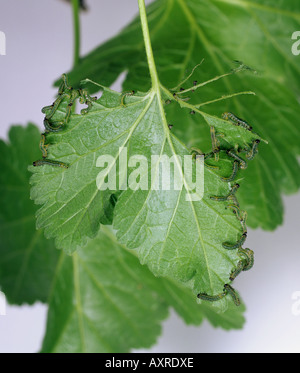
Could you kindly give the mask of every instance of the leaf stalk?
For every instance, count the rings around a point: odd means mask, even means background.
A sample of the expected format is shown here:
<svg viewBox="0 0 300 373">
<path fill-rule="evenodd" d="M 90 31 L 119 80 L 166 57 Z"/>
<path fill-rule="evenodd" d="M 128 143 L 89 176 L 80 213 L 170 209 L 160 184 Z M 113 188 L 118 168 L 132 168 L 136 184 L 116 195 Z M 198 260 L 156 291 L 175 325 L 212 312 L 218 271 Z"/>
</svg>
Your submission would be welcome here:
<svg viewBox="0 0 300 373">
<path fill-rule="evenodd" d="M 141 24 L 146 52 L 147 59 L 149 68 L 152 85 L 153 90 L 158 91 L 159 89 L 159 81 L 155 62 L 154 58 L 153 53 L 150 36 L 148 24 L 146 12 L 145 1 L 143 0 L 138 0 L 138 4 L 139 8 Z"/>
</svg>

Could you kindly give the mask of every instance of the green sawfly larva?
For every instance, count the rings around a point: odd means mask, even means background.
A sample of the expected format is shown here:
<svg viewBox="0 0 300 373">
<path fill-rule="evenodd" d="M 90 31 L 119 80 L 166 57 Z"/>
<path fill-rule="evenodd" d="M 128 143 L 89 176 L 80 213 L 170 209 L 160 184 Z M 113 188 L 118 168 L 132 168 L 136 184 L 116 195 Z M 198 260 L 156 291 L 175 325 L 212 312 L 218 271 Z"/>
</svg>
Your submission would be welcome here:
<svg viewBox="0 0 300 373">
<path fill-rule="evenodd" d="M 45 114 L 46 114 L 47 111 L 52 109 L 54 105 L 54 103 L 48 106 L 43 107 L 41 110 L 42 113 Z"/>
<path fill-rule="evenodd" d="M 229 201 L 229 205 L 225 208 L 232 208 L 234 207 L 239 208 L 240 206 L 238 201 L 235 195 L 233 194 L 229 194 L 227 200 Z"/>
<path fill-rule="evenodd" d="M 33 166 L 38 167 L 38 166 L 49 165 L 57 167 L 65 168 L 65 169 L 69 168 L 69 165 L 63 162 L 53 160 L 45 159 L 41 159 L 43 160 L 38 160 L 34 162 L 33 161 Z"/>
<path fill-rule="evenodd" d="M 253 267 L 254 263 L 254 254 L 253 250 L 251 250 L 247 248 L 246 249 L 240 248 L 238 251 L 238 255 L 243 257 L 244 259 L 243 271 L 247 271 L 251 269 Z"/>
<path fill-rule="evenodd" d="M 40 149 L 42 153 L 42 157 L 45 158 L 47 157 L 47 149 L 49 145 L 46 145 L 45 143 L 46 139 L 45 134 L 41 134 L 41 139 L 39 145 Z"/>
<path fill-rule="evenodd" d="M 192 153 L 192 157 L 197 160 L 197 156 L 204 156 L 204 161 L 210 158 L 215 154 L 212 152 L 205 154 L 201 152 L 201 150 L 195 147 L 192 147 L 191 149 Z M 219 167 L 217 166 L 210 165 L 206 163 L 204 163 L 206 167 L 210 168 L 211 169 L 219 169 Z"/>
<path fill-rule="evenodd" d="M 43 114 L 45 112 L 50 108 L 51 108 L 51 111 L 45 116 L 48 120 L 52 118 L 52 117 L 55 113 L 61 103 L 65 97 L 70 97 L 70 95 L 66 93 L 61 93 L 63 94 L 60 94 L 51 106 L 47 106 L 42 109 Z"/>
<path fill-rule="evenodd" d="M 231 250 L 239 248 L 241 248 L 244 243 L 246 240 L 247 236 L 247 232 L 244 232 L 241 237 L 236 243 L 232 244 L 228 242 L 223 242 L 222 244 L 223 248 L 228 249 L 226 250 Z"/>
<path fill-rule="evenodd" d="M 240 300 L 235 290 L 231 285 L 227 284 L 225 284 L 224 287 L 224 291 L 227 295 L 227 293 L 230 294 L 236 306 L 239 306 L 240 304 Z"/>
<path fill-rule="evenodd" d="M 212 125 L 210 128 L 210 132 L 212 144 L 212 152 L 215 156 L 215 161 L 218 161 L 219 159 L 219 152 L 220 150 L 218 145 L 218 141 L 216 137 L 216 134 L 215 129 Z"/>
<path fill-rule="evenodd" d="M 52 122 L 51 125 L 49 121 L 49 120 L 45 118 L 43 124 L 44 122 L 44 126 L 47 132 L 58 132 L 62 131 L 64 124 L 64 122 Z M 54 123 L 58 123 L 59 125 L 55 127 L 52 127 L 52 124 Z"/>
<path fill-rule="evenodd" d="M 81 110 L 81 114 L 84 115 L 88 113 L 92 107 L 94 102 L 97 100 L 97 97 L 91 97 L 85 89 L 80 89 L 79 92 L 79 102 L 82 104 L 86 104 L 88 107 Z M 132 96 L 135 92 L 136 91 L 131 91 Z M 126 106 L 123 101 L 123 105 L 121 106 Z"/>
<path fill-rule="evenodd" d="M 199 299 L 208 301 L 212 302 L 217 301 L 223 298 L 226 294 L 224 291 L 223 293 L 222 293 L 215 295 L 209 295 L 205 293 L 199 293 L 197 296 Z"/>
<path fill-rule="evenodd" d="M 229 193 L 225 196 L 210 196 L 210 200 L 211 199 L 215 201 L 224 201 L 228 200 L 231 196 L 235 196 L 234 195 L 240 186 L 237 182 L 236 184 L 233 185 Z"/>
<path fill-rule="evenodd" d="M 247 230 L 246 223 L 247 217 L 247 213 L 246 211 L 242 211 L 241 215 L 241 219 L 239 219 L 241 223 L 243 230 L 243 232 L 246 232 Z"/>
<path fill-rule="evenodd" d="M 232 186 L 232 187 L 230 191 L 229 195 L 234 195 L 240 187 L 240 184 L 236 183 Z"/>
<path fill-rule="evenodd" d="M 69 84 L 68 79 L 66 74 L 62 74 L 62 83 L 60 85 L 58 93 L 60 95 L 62 95 L 66 89 L 67 90 L 72 91 L 73 89 Z"/>
<path fill-rule="evenodd" d="M 228 177 L 221 177 L 221 180 L 227 182 L 233 181 L 235 178 L 237 174 L 239 166 L 239 162 L 235 160 L 233 163 L 233 165 L 232 174 Z"/>
<path fill-rule="evenodd" d="M 232 282 L 243 270 L 244 266 L 244 265 L 242 260 L 241 260 L 237 263 L 237 267 L 232 270 L 229 278 Z"/>
<path fill-rule="evenodd" d="M 199 155 L 204 156 L 204 159 L 206 159 L 205 156 L 206 156 L 199 148 L 195 147 L 191 147 L 190 150 L 191 148 L 191 152 L 194 160 L 198 154 Z"/>
<path fill-rule="evenodd" d="M 222 118 L 226 120 L 228 120 L 235 125 L 239 126 L 249 131 L 252 131 L 252 126 L 249 125 L 246 121 L 239 118 L 232 113 L 230 112 L 226 112 L 222 114 Z"/>
<path fill-rule="evenodd" d="M 258 151 L 258 146 L 260 142 L 260 141 L 261 140 L 257 139 L 253 142 L 251 150 L 246 154 L 246 158 L 249 160 L 253 160 Z"/>
<path fill-rule="evenodd" d="M 239 162 L 239 167 L 242 169 L 246 169 L 247 167 L 248 166 L 246 161 L 233 151 L 232 150 L 228 150 L 227 153 L 229 156 L 233 158 Z"/>
<path fill-rule="evenodd" d="M 228 197 L 228 195 L 224 196 L 210 196 L 210 199 L 216 201 L 223 202 L 221 201 L 226 201 Z"/>
<path fill-rule="evenodd" d="M 240 212 L 239 206 L 234 202 L 235 203 L 231 203 L 226 207 L 232 210 L 233 212 L 237 217 L 240 222 L 242 218 L 242 216 Z"/>
<path fill-rule="evenodd" d="M 121 105 L 122 107 L 126 107 L 125 101 L 125 97 L 127 96 L 131 96 L 135 94 L 135 92 L 133 89 L 132 91 L 124 93 L 121 97 Z"/>
</svg>

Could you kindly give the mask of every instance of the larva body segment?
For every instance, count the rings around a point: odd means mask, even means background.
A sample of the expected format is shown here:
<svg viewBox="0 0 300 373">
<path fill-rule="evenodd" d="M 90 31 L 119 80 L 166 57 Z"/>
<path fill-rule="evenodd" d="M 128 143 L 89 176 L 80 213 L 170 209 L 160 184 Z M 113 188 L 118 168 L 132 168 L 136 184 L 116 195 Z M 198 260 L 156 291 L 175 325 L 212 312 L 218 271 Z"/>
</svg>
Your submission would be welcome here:
<svg viewBox="0 0 300 373">
<path fill-rule="evenodd" d="M 60 85 L 58 93 L 60 95 L 66 90 L 70 90 L 70 92 L 73 88 L 70 86 L 69 85 L 68 79 L 66 74 L 62 74 L 62 83 Z"/>
<path fill-rule="evenodd" d="M 247 213 L 246 211 L 242 211 L 241 214 L 241 218 L 239 219 L 241 223 L 243 230 L 243 232 L 246 232 L 247 230 L 246 223 L 247 217 Z"/>
<path fill-rule="evenodd" d="M 64 122 L 53 122 L 50 124 L 49 120 L 45 118 L 43 124 L 44 122 L 44 126 L 47 132 L 54 132 L 54 133 L 62 131 L 63 129 Z M 51 125 L 54 123 L 58 124 L 58 126 L 54 127 Z"/>
<path fill-rule="evenodd" d="M 243 257 L 243 271 L 247 271 L 251 269 L 253 267 L 254 263 L 254 251 L 247 248 L 246 249 L 240 248 L 238 252 L 238 255 L 242 257 Z"/>
<path fill-rule="evenodd" d="M 45 143 L 46 139 L 45 134 L 41 134 L 41 138 L 39 146 L 42 153 L 43 158 L 46 158 L 47 156 L 47 149 L 49 145 L 45 145 Z"/>
<path fill-rule="evenodd" d="M 241 169 L 246 169 L 248 167 L 247 162 L 232 150 L 228 150 L 230 151 L 227 151 L 227 154 L 231 157 L 238 161 L 239 163 L 240 170 Z"/>
<path fill-rule="evenodd" d="M 57 110 L 59 106 L 65 97 L 70 97 L 70 95 L 66 93 L 61 93 L 63 94 L 59 94 L 59 95 L 52 105 L 49 107 L 44 107 L 42 110 L 43 114 L 49 108 L 51 108 L 51 111 L 47 114 L 46 114 L 45 118 L 48 120 L 50 120 L 53 116 Z"/>
<path fill-rule="evenodd" d="M 219 160 L 219 154 L 218 154 L 220 150 L 219 148 L 218 141 L 216 137 L 216 134 L 215 129 L 212 125 L 210 128 L 210 132 L 212 144 L 212 153 L 214 154 L 216 162 L 217 161 Z"/>
<path fill-rule="evenodd" d="M 41 110 L 42 113 L 45 114 L 46 114 L 47 111 L 52 109 L 54 104 L 51 104 L 51 105 L 43 107 Z"/>
<path fill-rule="evenodd" d="M 33 161 L 33 166 L 38 167 L 38 166 L 49 165 L 57 167 L 65 168 L 65 169 L 69 168 L 69 165 L 65 163 L 58 161 L 46 159 L 41 159 L 43 160 L 38 160 L 34 162 Z"/>
<path fill-rule="evenodd" d="M 208 301 L 212 302 L 217 301 L 221 299 L 226 295 L 224 291 L 223 293 L 222 293 L 215 295 L 209 295 L 205 293 L 199 293 L 197 296 L 199 299 Z"/>
<path fill-rule="evenodd" d="M 226 201 L 228 197 L 227 195 L 225 196 L 210 196 L 211 201 L 212 200 L 221 202 L 222 201 Z"/>
<path fill-rule="evenodd" d="M 239 220 L 241 219 L 241 215 L 240 212 L 239 207 L 234 204 L 230 204 L 226 207 L 230 209 L 231 209 L 238 219 Z"/>
<path fill-rule="evenodd" d="M 233 194 L 229 194 L 227 199 L 229 202 L 229 206 L 228 204 L 227 208 L 232 208 L 236 207 L 238 210 L 240 206 L 236 196 Z M 233 211 L 234 213 L 236 212 L 234 211 Z"/>
<path fill-rule="evenodd" d="M 246 158 L 249 160 L 253 160 L 255 156 L 258 152 L 258 146 L 260 142 L 260 141 L 261 140 L 257 139 L 253 142 L 251 150 L 246 154 Z"/>
<path fill-rule="evenodd" d="M 239 240 L 234 244 L 228 243 L 230 242 L 223 242 L 222 244 L 223 248 L 228 249 L 226 250 L 231 250 L 239 248 L 243 245 L 247 237 L 247 232 L 244 232 Z"/>
<path fill-rule="evenodd" d="M 135 92 L 133 89 L 131 92 L 127 92 L 122 95 L 121 98 L 121 105 L 122 107 L 126 107 L 125 101 L 125 97 L 127 96 L 131 96 L 135 94 Z"/>
<path fill-rule="evenodd" d="M 240 184 L 236 183 L 232 186 L 232 187 L 230 191 L 229 195 L 235 195 L 235 194 L 240 187 Z"/>
<path fill-rule="evenodd" d="M 229 278 L 232 282 L 241 272 L 242 272 L 244 267 L 243 262 L 242 260 L 237 263 L 237 267 L 232 270 Z"/>
<path fill-rule="evenodd" d="M 230 294 L 236 306 L 239 306 L 240 304 L 240 300 L 235 290 L 231 285 L 227 284 L 225 284 L 224 287 L 224 291 L 227 295 L 227 293 Z"/>
<path fill-rule="evenodd" d="M 80 89 L 79 92 L 79 102 L 82 104 L 86 104 L 88 107 L 81 110 L 81 114 L 84 115 L 88 113 L 92 107 L 94 102 L 97 100 L 97 97 L 91 97 L 85 89 Z M 134 94 L 135 92 L 133 91 L 130 93 Z M 125 105 L 124 102 L 123 104 Z"/>
<path fill-rule="evenodd" d="M 230 191 L 228 195 L 224 196 L 210 196 L 210 199 L 216 201 L 225 201 L 229 199 L 231 199 L 231 197 L 233 197 L 240 186 L 240 185 L 236 183 L 237 184 L 234 184 Z"/>
<path fill-rule="evenodd" d="M 222 118 L 226 120 L 228 120 L 232 123 L 237 126 L 239 126 L 249 131 L 252 131 L 252 126 L 249 125 L 246 121 L 242 119 L 237 117 L 237 116 L 230 112 L 226 112 L 222 114 Z"/>
<path fill-rule="evenodd" d="M 235 160 L 233 163 L 233 167 L 232 174 L 228 177 L 221 177 L 221 180 L 226 182 L 230 182 L 234 180 L 237 174 L 239 166 L 239 162 Z"/>
</svg>

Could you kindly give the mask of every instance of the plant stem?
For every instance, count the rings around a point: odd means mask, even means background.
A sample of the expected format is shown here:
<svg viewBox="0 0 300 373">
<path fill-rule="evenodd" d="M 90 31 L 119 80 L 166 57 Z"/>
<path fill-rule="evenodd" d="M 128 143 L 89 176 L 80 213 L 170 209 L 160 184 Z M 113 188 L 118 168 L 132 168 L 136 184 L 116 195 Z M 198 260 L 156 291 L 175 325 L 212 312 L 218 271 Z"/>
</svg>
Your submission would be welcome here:
<svg viewBox="0 0 300 373">
<path fill-rule="evenodd" d="M 145 3 L 144 0 L 138 0 L 139 10 L 142 29 L 144 41 L 146 52 L 148 63 L 150 74 L 152 84 L 152 88 L 155 90 L 159 90 L 159 81 L 155 63 L 153 53 L 149 31 L 148 23 L 147 19 Z"/>
<path fill-rule="evenodd" d="M 79 0 L 72 0 L 73 17 L 74 33 L 74 52 L 73 67 L 77 66 L 79 64 L 80 58 L 80 29 L 79 10 Z"/>
<path fill-rule="evenodd" d="M 152 90 L 157 98 L 158 106 L 161 116 L 162 121 L 166 136 L 171 144 L 170 132 L 166 118 L 162 102 L 161 91 L 161 85 L 159 80 L 153 53 L 150 36 L 147 18 L 146 12 L 145 1 L 143 0 L 138 0 L 142 30 L 148 63 L 150 74 L 152 86 Z"/>
</svg>

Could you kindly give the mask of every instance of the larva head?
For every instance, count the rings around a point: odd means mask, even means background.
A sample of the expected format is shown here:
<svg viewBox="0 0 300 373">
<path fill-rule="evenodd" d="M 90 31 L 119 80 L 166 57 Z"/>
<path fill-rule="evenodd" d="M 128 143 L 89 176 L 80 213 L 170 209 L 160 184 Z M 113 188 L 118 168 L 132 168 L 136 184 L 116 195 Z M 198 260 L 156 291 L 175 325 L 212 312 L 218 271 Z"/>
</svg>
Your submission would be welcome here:
<svg viewBox="0 0 300 373">
<path fill-rule="evenodd" d="M 232 288 L 229 284 L 225 284 L 224 287 L 224 292 L 225 292 L 232 289 Z"/>
<path fill-rule="evenodd" d="M 256 139 L 255 142 L 257 144 L 259 144 L 261 141 L 258 139 Z"/>
</svg>

